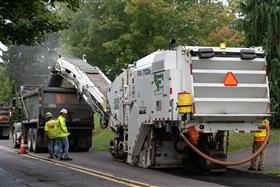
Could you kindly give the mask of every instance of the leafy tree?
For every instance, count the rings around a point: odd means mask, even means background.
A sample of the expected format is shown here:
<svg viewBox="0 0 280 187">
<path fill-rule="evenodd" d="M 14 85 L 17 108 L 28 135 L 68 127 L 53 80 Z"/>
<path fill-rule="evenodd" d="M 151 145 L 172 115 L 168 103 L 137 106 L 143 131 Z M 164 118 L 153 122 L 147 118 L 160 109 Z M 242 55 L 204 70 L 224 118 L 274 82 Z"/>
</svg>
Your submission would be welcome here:
<svg viewBox="0 0 280 187">
<path fill-rule="evenodd" d="M 12 95 L 12 90 L 11 83 L 8 76 L 7 72 L 5 70 L 4 66 L 1 66 L 0 64 L 0 89 L 1 87 L 0 92 L 0 103 L 8 103 Z"/>
<path fill-rule="evenodd" d="M 229 26 L 223 26 L 220 28 L 216 30 L 218 31 L 211 32 L 207 38 L 205 40 L 201 38 L 198 40 L 201 46 L 202 45 L 207 45 L 220 46 L 218 45 L 222 42 L 225 42 L 227 46 L 236 47 L 240 47 L 244 45 L 245 41 L 245 37 L 238 31 L 236 31 L 232 29 L 231 30 Z"/>
<path fill-rule="evenodd" d="M 79 0 L 30 0 L 26 1 L 20 0 L 0 0 L 0 41 L 6 45 L 16 44 L 21 45 L 23 44 L 28 45 L 32 45 L 38 42 L 42 42 L 46 33 L 56 32 L 65 28 L 68 26 L 68 20 L 61 17 L 56 9 L 56 2 L 62 3 L 66 4 L 68 8 L 75 11 L 79 6 Z"/>
<path fill-rule="evenodd" d="M 171 38 L 175 38 L 178 45 L 186 44 L 187 45 L 215 45 L 222 41 L 215 41 L 221 38 L 216 36 L 222 29 L 226 29 L 230 36 L 224 36 L 228 41 L 235 40 L 229 44 L 238 45 L 242 42 L 242 35 L 234 30 L 234 25 L 236 18 L 233 12 L 228 11 L 226 7 L 222 3 L 210 1 L 201 1 L 200 3 L 196 0 L 178 0 L 174 1 L 166 0 L 121 0 L 98 0 L 94 1 L 82 1 L 81 8 L 73 17 L 73 22 L 70 29 L 61 33 L 60 43 L 63 55 L 67 53 L 79 58 L 86 53 L 88 62 L 94 65 L 98 65 L 102 70 L 112 69 L 115 75 L 122 71 L 127 65 L 141 58 L 158 49 L 166 49 L 168 46 L 168 42 Z M 69 15 L 69 11 L 64 11 L 65 16 Z M 225 26 L 230 25 L 230 27 Z"/>
<path fill-rule="evenodd" d="M 61 33 L 60 51 L 62 55 L 72 56 L 80 58 L 84 54 L 88 55 L 86 57 L 89 63 L 94 65 L 98 65 L 102 70 L 108 70 L 110 66 L 114 60 L 112 55 L 109 54 L 103 46 L 103 42 L 104 43 L 118 37 L 122 33 L 128 29 L 127 23 L 129 22 L 125 19 L 128 17 L 124 14 L 126 1 L 112 0 L 99 0 L 95 1 L 82 2 L 80 11 L 74 14 L 72 23 L 70 29 Z M 64 15 L 67 16 L 72 12 L 64 11 Z"/>
<path fill-rule="evenodd" d="M 186 19 L 190 22 L 194 19 L 193 23 L 189 29 L 191 29 L 195 39 L 195 45 L 210 46 L 218 46 L 222 42 L 226 42 L 228 46 L 232 47 L 237 46 L 241 47 L 244 43 L 244 38 L 243 34 L 239 30 L 239 20 L 235 15 L 236 8 L 224 5 L 220 2 L 216 3 L 211 3 L 211 1 L 202 1 L 202 3 L 194 6 L 186 16 Z"/>
<path fill-rule="evenodd" d="M 246 41 L 248 46 L 263 46 L 267 52 L 268 69 L 270 70 L 269 80 L 270 88 L 270 95 L 273 108 L 272 121 L 273 125 L 280 126 L 280 104 L 279 106 L 280 100 L 280 62 L 280 23 L 279 25 L 280 17 L 280 0 L 263 1 L 259 0 L 258 1 L 252 0 L 245 0 L 241 2 L 241 9 L 244 16 L 244 28 L 246 37 Z"/>
</svg>

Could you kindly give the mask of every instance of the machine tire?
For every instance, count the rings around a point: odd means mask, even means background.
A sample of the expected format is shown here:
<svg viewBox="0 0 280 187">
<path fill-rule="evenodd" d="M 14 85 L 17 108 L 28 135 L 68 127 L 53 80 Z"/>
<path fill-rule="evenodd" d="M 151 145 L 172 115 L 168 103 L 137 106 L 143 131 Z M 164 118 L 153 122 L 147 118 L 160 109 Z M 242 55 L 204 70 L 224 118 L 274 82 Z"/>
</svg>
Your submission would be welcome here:
<svg viewBox="0 0 280 187">
<path fill-rule="evenodd" d="M 27 137 L 27 147 L 29 152 L 32 152 L 33 150 L 32 140 L 33 128 L 29 128 L 28 130 Z"/>
<path fill-rule="evenodd" d="M 38 151 L 39 153 L 38 142 L 38 129 L 34 128 L 33 127 L 32 136 L 32 148 L 33 152 L 37 153 Z"/>
<path fill-rule="evenodd" d="M 127 158 L 127 154 L 125 153 L 123 144 L 120 144 L 119 147 L 118 153 L 119 159 L 120 161 L 125 162 Z"/>
<path fill-rule="evenodd" d="M 17 135 L 14 131 L 14 129 L 12 135 L 13 133 L 13 147 L 15 148 L 19 148 L 20 146 L 17 142 Z"/>
<path fill-rule="evenodd" d="M 137 165 L 139 161 L 139 157 L 134 156 L 132 159 L 132 163 L 134 166 L 138 166 Z"/>
</svg>

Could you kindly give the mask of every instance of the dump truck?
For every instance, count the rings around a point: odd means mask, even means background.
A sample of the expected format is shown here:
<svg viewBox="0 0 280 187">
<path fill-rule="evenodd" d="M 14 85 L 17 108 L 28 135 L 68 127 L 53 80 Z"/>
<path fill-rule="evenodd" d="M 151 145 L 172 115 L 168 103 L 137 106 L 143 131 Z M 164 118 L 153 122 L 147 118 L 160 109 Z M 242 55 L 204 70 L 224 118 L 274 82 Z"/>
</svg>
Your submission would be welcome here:
<svg viewBox="0 0 280 187">
<path fill-rule="evenodd" d="M 75 88 L 52 87 L 44 86 L 21 86 L 21 119 L 16 123 L 13 126 L 12 132 L 13 136 L 14 147 L 19 147 L 20 140 L 23 137 L 29 151 L 38 152 L 47 149 L 47 143 L 44 132 L 44 128 L 46 121 L 45 115 L 47 112 L 51 112 L 56 120 L 61 109 L 64 108 L 68 110 L 67 120 L 66 122 L 68 130 L 70 134 L 69 138 L 70 150 L 88 151 L 92 144 L 93 117 L 91 108 L 88 105 L 84 100 L 78 97 L 77 92 Z"/>
<path fill-rule="evenodd" d="M 72 82 L 94 111 L 100 114 L 103 124 L 107 123 L 116 135 L 115 139 L 110 142 L 110 149 L 113 159 L 141 167 L 157 168 L 184 167 L 199 168 L 209 171 L 225 171 L 227 165 L 235 165 L 247 162 L 256 156 L 264 148 L 265 144 L 257 152 L 239 161 L 227 161 L 228 132 L 243 133 L 252 133 L 262 130 L 261 121 L 270 116 L 271 111 L 265 53 L 261 48 L 231 48 L 223 46 L 218 47 L 184 46 L 175 47 L 171 41 L 169 50 L 159 50 L 129 65 L 113 82 L 107 81 L 106 76 L 99 71 L 97 67 L 93 67 L 81 60 L 76 60 L 60 57 L 55 68 L 61 76 Z M 102 77 L 102 81 L 96 81 L 89 79 L 90 75 Z M 108 89 L 105 95 L 104 88 Z M 98 84 L 102 84 L 101 88 Z"/>
<path fill-rule="evenodd" d="M 0 104 L 0 139 L 9 139 L 10 129 L 11 125 L 10 127 L 10 119 L 9 112 L 9 108 L 5 107 L 4 108 L 4 104 Z"/>
</svg>

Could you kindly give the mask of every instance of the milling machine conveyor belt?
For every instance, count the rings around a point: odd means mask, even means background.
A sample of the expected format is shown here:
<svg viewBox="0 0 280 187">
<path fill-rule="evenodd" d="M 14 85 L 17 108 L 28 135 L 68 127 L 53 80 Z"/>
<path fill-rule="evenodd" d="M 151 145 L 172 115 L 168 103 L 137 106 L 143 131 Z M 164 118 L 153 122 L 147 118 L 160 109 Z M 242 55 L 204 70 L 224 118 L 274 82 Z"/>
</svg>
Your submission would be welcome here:
<svg viewBox="0 0 280 187">
<path fill-rule="evenodd" d="M 78 59 L 65 58 L 61 57 L 63 58 L 59 58 L 55 68 L 59 75 L 66 79 L 74 85 L 85 100 L 91 107 L 93 111 L 99 114 L 103 122 L 106 120 L 106 112 L 108 112 L 108 108 L 107 104 L 106 93 L 111 83 L 111 82 L 102 72 L 98 67 L 92 66 L 86 62 L 82 60 Z"/>
<path fill-rule="evenodd" d="M 111 83 L 107 77 L 102 73 L 98 67 L 91 66 L 91 65 L 82 60 L 78 59 L 75 59 L 63 58 L 78 68 L 83 72 L 84 72 L 91 82 L 93 82 L 96 87 L 101 91 L 104 96 L 105 96 L 108 89 Z"/>
</svg>

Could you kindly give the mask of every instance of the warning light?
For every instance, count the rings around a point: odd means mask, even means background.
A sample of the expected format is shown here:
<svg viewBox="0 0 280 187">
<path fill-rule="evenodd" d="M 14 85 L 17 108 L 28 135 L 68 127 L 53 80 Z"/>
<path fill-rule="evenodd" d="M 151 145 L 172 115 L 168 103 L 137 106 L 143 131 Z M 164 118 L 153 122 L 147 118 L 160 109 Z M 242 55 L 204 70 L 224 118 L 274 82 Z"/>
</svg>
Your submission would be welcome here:
<svg viewBox="0 0 280 187">
<path fill-rule="evenodd" d="M 220 43 L 220 47 L 221 49 L 225 49 L 226 48 L 226 44 L 227 43 L 224 42 Z"/>
<path fill-rule="evenodd" d="M 225 77 L 224 80 L 224 86 L 237 86 L 238 84 L 238 82 L 235 76 L 232 72 L 228 72 Z"/>
</svg>

